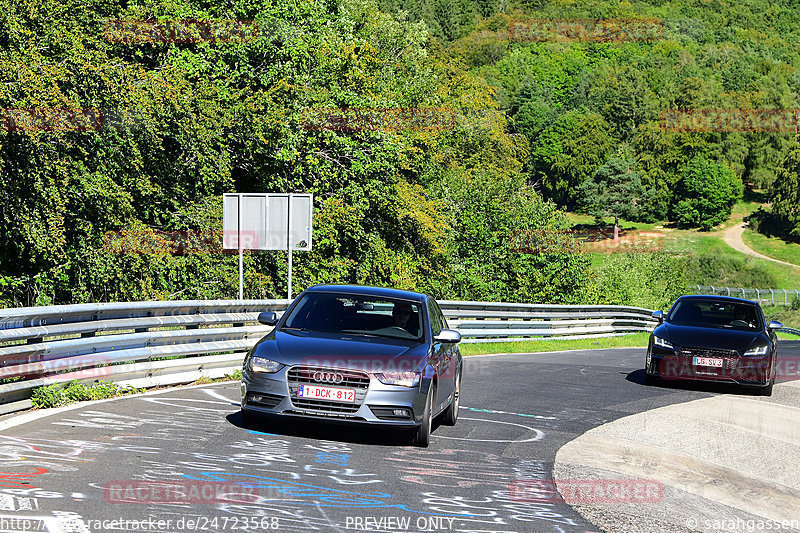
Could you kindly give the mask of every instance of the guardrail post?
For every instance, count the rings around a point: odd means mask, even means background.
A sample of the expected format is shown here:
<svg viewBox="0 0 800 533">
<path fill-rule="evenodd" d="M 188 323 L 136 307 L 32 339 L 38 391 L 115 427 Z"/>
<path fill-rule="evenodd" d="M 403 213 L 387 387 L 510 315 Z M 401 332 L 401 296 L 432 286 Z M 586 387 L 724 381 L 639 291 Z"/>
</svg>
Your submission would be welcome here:
<svg viewBox="0 0 800 533">
<path fill-rule="evenodd" d="M 774 301 L 774 293 L 773 289 L 769 289 L 771 294 L 771 305 L 775 306 Z"/>
<path fill-rule="evenodd" d="M 742 294 L 742 298 L 745 299 L 746 299 L 745 290 L 744 288 L 741 288 Z"/>
<path fill-rule="evenodd" d="M 727 296 L 730 297 L 730 288 L 728 287 L 726 287 L 727 291 Z"/>
</svg>

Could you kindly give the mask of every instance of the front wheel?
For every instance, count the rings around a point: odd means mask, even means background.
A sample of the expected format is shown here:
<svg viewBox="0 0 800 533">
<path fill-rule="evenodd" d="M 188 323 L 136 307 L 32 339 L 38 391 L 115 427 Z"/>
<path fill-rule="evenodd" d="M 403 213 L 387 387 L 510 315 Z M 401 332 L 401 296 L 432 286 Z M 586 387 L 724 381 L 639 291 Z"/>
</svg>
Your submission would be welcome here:
<svg viewBox="0 0 800 533">
<path fill-rule="evenodd" d="M 433 409 L 433 400 L 435 392 L 435 387 L 432 385 L 430 390 L 427 396 L 421 425 L 414 430 L 412 437 L 412 444 L 418 447 L 427 448 L 430 442 L 430 435 L 432 427 Z"/>
<path fill-rule="evenodd" d="M 460 399 L 461 370 L 460 369 L 456 378 L 453 399 L 442 415 L 442 425 L 452 426 L 456 425 L 458 414 Z"/>
</svg>

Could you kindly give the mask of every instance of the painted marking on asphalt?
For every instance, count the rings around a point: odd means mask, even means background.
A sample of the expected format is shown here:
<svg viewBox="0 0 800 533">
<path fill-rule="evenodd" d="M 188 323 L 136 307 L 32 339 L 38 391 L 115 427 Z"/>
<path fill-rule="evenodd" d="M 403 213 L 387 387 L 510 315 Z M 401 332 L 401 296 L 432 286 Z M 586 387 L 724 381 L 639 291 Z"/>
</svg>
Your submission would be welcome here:
<svg viewBox="0 0 800 533">
<path fill-rule="evenodd" d="M 236 406 L 240 405 L 239 399 L 235 400 L 228 398 L 217 392 L 213 390 L 209 389 L 203 389 L 203 392 L 212 397 L 217 399 L 222 400 Z"/>
<path fill-rule="evenodd" d="M 558 417 L 537 415 L 521 413 L 509 412 L 499 410 L 481 409 L 462 406 L 460 408 L 475 412 L 480 412 L 494 414 L 505 414 L 523 417 L 535 418 L 545 420 L 554 420 Z"/>
<path fill-rule="evenodd" d="M 457 437 L 453 437 L 440 435 L 436 435 L 436 438 L 440 438 L 473 442 L 485 442 L 508 443 L 518 443 L 538 441 L 545 436 L 543 432 L 535 428 L 515 423 L 475 418 L 460 417 L 459 420 L 473 420 L 483 422 L 516 426 L 526 429 L 535 433 L 533 437 L 527 439 L 521 440 L 493 439 L 480 439 Z"/>
</svg>

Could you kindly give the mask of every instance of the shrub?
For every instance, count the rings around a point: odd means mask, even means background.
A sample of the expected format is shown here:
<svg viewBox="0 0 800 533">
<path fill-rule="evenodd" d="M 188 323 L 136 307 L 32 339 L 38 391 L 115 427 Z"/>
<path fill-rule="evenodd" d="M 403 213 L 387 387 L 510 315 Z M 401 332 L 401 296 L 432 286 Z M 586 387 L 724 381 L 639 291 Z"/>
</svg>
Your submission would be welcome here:
<svg viewBox="0 0 800 533">
<path fill-rule="evenodd" d="M 743 185 L 740 179 L 727 167 L 723 164 L 707 160 L 702 155 L 692 159 L 684 172 L 678 185 L 677 202 L 673 208 L 672 219 L 682 227 L 698 227 L 705 230 L 709 230 L 728 219 L 736 202 L 743 197 Z"/>
<path fill-rule="evenodd" d="M 145 390 L 132 387 L 122 387 L 115 383 L 103 381 L 97 382 L 87 385 L 74 380 L 65 386 L 61 384 L 53 384 L 35 389 L 32 394 L 32 407 L 36 409 L 58 407 L 77 402 L 108 398 L 128 394 L 143 392 Z"/>
</svg>

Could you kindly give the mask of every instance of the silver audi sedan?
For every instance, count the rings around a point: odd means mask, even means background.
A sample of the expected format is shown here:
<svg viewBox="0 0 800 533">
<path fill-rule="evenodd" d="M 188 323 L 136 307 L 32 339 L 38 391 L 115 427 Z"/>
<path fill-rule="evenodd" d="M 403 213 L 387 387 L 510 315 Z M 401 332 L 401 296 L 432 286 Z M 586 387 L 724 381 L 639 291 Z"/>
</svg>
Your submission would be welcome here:
<svg viewBox="0 0 800 533">
<path fill-rule="evenodd" d="M 248 352 L 244 360 L 241 387 L 241 413 L 244 424 L 250 424 L 261 415 L 269 415 L 274 423 L 282 417 L 299 417 L 311 420 L 334 420 L 357 424 L 379 424 L 409 431 L 413 444 L 428 447 L 434 418 L 439 417 L 444 425 L 455 425 L 458 414 L 463 360 L 457 345 L 461 338 L 458 332 L 450 329 L 436 301 L 425 294 L 384 288 L 343 285 L 318 285 L 306 290 L 295 299 L 280 319 L 272 312 L 260 313 L 258 322 L 276 326 Z"/>
</svg>

